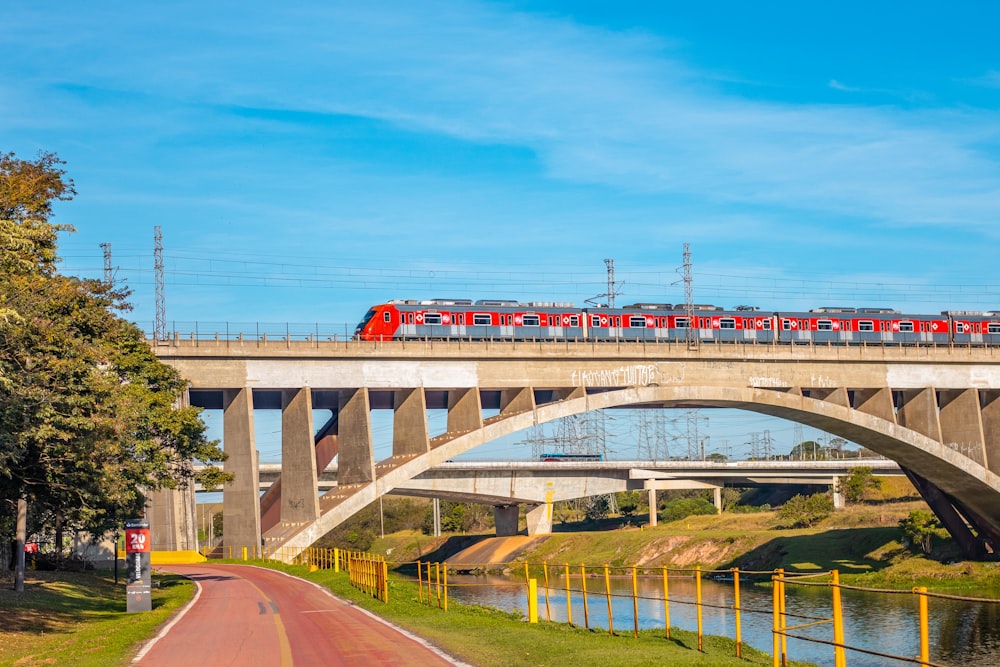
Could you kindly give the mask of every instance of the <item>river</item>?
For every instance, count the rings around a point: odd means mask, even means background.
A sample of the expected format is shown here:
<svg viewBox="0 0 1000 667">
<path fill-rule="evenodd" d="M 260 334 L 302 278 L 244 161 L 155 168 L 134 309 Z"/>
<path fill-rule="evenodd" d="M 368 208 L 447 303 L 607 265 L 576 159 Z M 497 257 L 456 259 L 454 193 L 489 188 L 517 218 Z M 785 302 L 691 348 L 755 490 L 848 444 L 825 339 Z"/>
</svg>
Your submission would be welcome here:
<svg viewBox="0 0 1000 667">
<path fill-rule="evenodd" d="M 940 664 L 967 667 L 994 667 L 1000 664 L 1000 605 L 929 598 L 929 628 L 931 660 Z M 916 595 L 877 593 L 842 590 L 846 644 L 887 654 L 915 657 L 919 654 L 919 615 Z M 482 605 L 528 614 L 525 580 L 500 576 L 448 575 L 449 599 Z M 772 648 L 772 594 L 770 586 L 757 586 L 743 582 L 740 587 L 743 643 L 769 653 Z M 734 583 L 702 580 L 702 597 L 706 606 L 703 611 L 703 633 L 735 637 Z M 807 588 L 787 585 L 788 626 L 808 621 L 794 617 L 832 617 L 831 591 L 826 587 Z M 694 631 L 697 627 L 695 580 L 671 577 L 669 583 L 671 626 Z M 664 628 L 663 584 L 660 577 L 639 577 L 638 623 L 641 629 Z M 631 633 L 634 625 L 631 578 L 623 577 L 611 579 L 614 627 L 617 633 Z M 565 622 L 567 605 L 565 578 L 551 571 L 547 613 L 544 587 L 539 580 L 539 619 Z M 603 576 L 587 578 L 589 627 L 608 628 L 608 615 Z M 833 666 L 833 650 L 830 646 L 794 639 L 788 639 L 788 658 Z M 875 667 L 911 664 L 888 658 L 847 651 L 847 664 L 851 667 Z M 571 576 L 572 619 L 575 625 L 584 626 L 584 609 L 579 576 Z M 807 636 L 832 641 L 832 624 L 823 624 L 795 632 Z"/>
</svg>

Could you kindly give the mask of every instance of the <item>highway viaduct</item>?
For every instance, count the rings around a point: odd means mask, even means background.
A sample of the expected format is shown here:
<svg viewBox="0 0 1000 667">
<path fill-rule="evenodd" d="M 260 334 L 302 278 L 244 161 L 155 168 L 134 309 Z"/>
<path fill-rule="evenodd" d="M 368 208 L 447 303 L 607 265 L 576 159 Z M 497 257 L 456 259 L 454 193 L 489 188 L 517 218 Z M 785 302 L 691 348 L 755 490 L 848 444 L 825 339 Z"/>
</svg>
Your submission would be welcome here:
<svg viewBox="0 0 1000 667">
<path fill-rule="evenodd" d="M 381 495 L 404 486 L 418 475 L 480 445 L 539 423 L 592 410 L 621 407 L 739 408 L 797 421 L 863 445 L 897 462 L 969 556 L 996 554 L 1000 539 L 1000 352 L 991 348 L 776 345 L 733 344 L 688 346 L 678 343 L 433 341 L 381 342 L 273 339 L 200 340 L 176 338 L 151 343 L 158 357 L 188 378 L 191 404 L 223 409 L 223 445 L 229 457 L 225 467 L 237 476 L 224 492 L 225 542 L 231 546 L 285 547 L 284 554 L 296 553 Z M 259 501 L 252 410 L 269 407 L 282 409 L 282 476 Z M 393 410 L 393 455 L 381 461 L 374 461 L 370 412 L 375 409 Z M 337 456 L 338 486 L 317 498 L 318 474 Z M 433 435 L 428 430 L 427 410 L 447 409 L 447 431 Z M 334 416 L 317 430 L 312 423 L 313 408 L 329 408 Z"/>
</svg>

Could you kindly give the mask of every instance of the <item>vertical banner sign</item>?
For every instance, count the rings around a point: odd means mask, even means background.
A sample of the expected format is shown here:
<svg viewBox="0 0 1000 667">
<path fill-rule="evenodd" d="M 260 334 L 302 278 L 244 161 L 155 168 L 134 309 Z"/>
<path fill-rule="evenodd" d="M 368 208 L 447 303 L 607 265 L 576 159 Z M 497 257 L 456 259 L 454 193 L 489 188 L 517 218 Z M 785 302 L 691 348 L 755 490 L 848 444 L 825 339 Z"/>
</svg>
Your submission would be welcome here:
<svg viewBox="0 0 1000 667">
<path fill-rule="evenodd" d="M 126 563 L 127 575 L 127 612 L 151 611 L 151 547 L 149 523 L 147 519 L 132 519 L 125 522 Z"/>
</svg>

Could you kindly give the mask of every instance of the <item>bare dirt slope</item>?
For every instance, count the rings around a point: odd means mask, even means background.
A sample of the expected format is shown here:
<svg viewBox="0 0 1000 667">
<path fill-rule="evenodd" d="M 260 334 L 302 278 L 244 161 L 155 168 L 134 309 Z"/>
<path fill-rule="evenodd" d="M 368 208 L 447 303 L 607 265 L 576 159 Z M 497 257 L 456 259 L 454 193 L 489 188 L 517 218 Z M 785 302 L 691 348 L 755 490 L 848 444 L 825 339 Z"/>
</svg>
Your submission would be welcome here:
<svg viewBox="0 0 1000 667">
<path fill-rule="evenodd" d="M 535 546 L 541 542 L 547 540 L 547 536 L 534 537 L 522 536 L 510 536 L 508 537 L 497 537 L 485 539 L 462 551 L 448 558 L 448 566 L 471 566 L 509 562 L 519 553 Z"/>
</svg>

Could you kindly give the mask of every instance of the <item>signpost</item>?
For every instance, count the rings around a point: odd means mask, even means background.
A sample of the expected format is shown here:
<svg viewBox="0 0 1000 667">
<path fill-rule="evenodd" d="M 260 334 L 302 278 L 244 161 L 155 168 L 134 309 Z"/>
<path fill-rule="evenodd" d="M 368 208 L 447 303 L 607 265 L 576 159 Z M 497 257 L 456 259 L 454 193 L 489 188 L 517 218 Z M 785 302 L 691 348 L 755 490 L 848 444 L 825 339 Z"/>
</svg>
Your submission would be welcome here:
<svg viewBox="0 0 1000 667">
<path fill-rule="evenodd" d="M 147 519 L 129 519 L 125 524 L 126 565 L 127 573 L 127 612 L 151 611 L 151 547 L 149 523 Z"/>
</svg>

